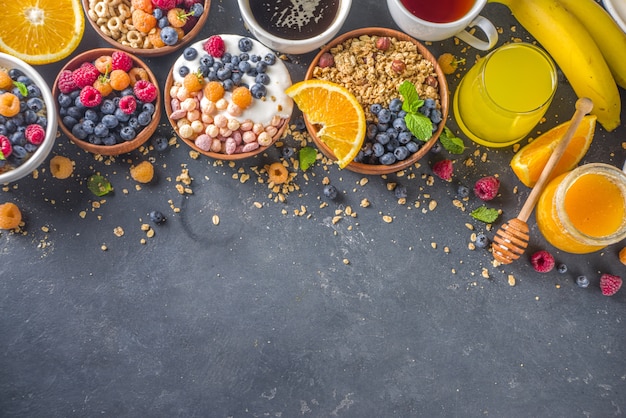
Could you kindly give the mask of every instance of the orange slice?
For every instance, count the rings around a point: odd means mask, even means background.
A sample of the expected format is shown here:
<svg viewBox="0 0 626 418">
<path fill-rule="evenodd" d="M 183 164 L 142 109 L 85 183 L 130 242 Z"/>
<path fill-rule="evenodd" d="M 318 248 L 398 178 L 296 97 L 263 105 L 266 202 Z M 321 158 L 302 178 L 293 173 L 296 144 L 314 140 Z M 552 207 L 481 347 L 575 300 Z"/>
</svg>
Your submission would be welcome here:
<svg viewBox="0 0 626 418">
<path fill-rule="evenodd" d="M 3 3 L 3 16 L 0 22 L 0 50 L 21 59 L 30 64 L 36 65 L 56 62 L 70 55 L 80 43 L 84 30 L 84 16 L 80 0 L 11 0 Z"/>
<path fill-rule="evenodd" d="M 510 164 L 515 174 L 522 183 L 529 187 L 533 187 L 539 178 L 543 169 L 559 141 L 567 131 L 571 121 L 569 121 L 554 127 L 541 135 L 518 151 L 512 159 Z M 550 179 L 571 170 L 577 165 L 587 152 L 593 139 L 597 119 L 595 115 L 587 115 L 582 120 L 575 132 L 563 155 L 551 174 Z"/>
<path fill-rule="evenodd" d="M 362 107 L 352 93 L 340 85 L 324 80 L 312 80 L 303 81 L 292 85 L 286 90 L 286 94 L 290 96 L 306 116 L 310 123 L 320 127 L 316 134 L 319 139 L 330 148 L 340 168 L 344 168 L 355 158 L 362 146 L 366 133 L 366 121 L 364 112 Z"/>
</svg>

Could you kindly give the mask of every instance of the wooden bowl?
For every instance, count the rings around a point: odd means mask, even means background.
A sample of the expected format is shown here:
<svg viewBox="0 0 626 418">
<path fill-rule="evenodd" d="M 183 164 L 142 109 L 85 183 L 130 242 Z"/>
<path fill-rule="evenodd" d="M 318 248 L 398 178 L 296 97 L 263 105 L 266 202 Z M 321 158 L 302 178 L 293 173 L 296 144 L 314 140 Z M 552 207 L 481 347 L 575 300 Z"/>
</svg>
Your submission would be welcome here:
<svg viewBox="0 0 626 418">
<path fill-rule="evenodd" d="M 422 144 L 419 150 L 403 160 L 390 165 L 361 163 L 353 161 L 346 168 L 351 171 L 363 174 L 372 174 L 379 175 L 393 173 L 404 169 L 412 165 L 426 155 L 438 139 L 445 126 L 448 114 L 449 93 L 446 78 L 438 64 L 436 59 L 425 46 L 413 38 L 402 32 L 385 28 L 368 27 L 350 31 L 336 38 L 330 43 L 323 47 L 312 61 L 305 76 L 305 80 L 312 79 L 314 70 L 323 54 L 330 51 L 334 47 L 350 39 L 365 36 L 387 37 L 410 42 L 414 44 L 421 55 L 433 64 L 437 77 L 442 116 L 442 120 L 430 139 Z M 316 145 L 326 157 L 336 160 L 332 150 L 315 135 L 319 129 L 310 122 L 304 114 L 304 120 L 308 131 Z"/>
<path fill-rule="evenodd" d="M 176 122 L 169 117 L 173 113 L 171 90 L 175 83 L 174 74 L 175 69 L 173 65 L 169 72 L 165 83 L 164 92 L 164 105 L 166 114 L 172 127 L 180 139 L 197 152 L 213 159 L 230 161 L 241 160 L 255 156 L 265 151 L 272 146 L 277 140 L 281 138 L 286 128 L 288 127 L 291 116 L 291 110 L 288 116 L 284 116 L 276 134 L 273 135 L 271 144 L 265 146 L 261 146 L 250 152 L 241 152 L 230 154 L 219 152 L 207 151 L 198 147 L 192 139 L 187 139 L 180 135 L 179 128 Z M 254 43 L 268 52 L 272 52 L 254 39 L 250 38 Z M 201 50 L 201 46 L 206 40 L 198 41 L 192 45 Z M 284 88 L 291 84 L 291 77 L 283 77 L 283 81 L 288 83 Z M 275 65 L 285 65 L 278 57 Z M 234 35 L 240 37 L 245 37 L 245 35 Z M 286 66 L 284 70 L 288 73 Z M 233 36 L 231 35 L 221 35 L 224 36 Z M 288 102 L 292 103 L 291 98 Z"/>
<path fill-rule="evenodd" d="M 106 33 L 90 16 L 89 11 L 89 6 L 90 0 L 82 0 L 82 4 L 87 20 L 99 36 L 115 48 L 140 56 L 151 57 L 164 56 L 180 49 L 189 43 L 198 35 L 208 18 L 211 0 L 203 0 L 204 11 L 196 23 L 190 31 L 186 33 L 182 40 L 176 44 L 171 46 L 165 46 L 158 48 L 134 48 L 127 44 L 119 42 Z M 124 4 L 130 9 L 131 0 L 120 0 Z M 107 32 L 109 30 L 105 25 Z"/>
<path fill-rule="evenodd" d="M 70 129 L 63 124 L 62 116 L 59 118 L 58 125 L 65 135 L 74 143 L 81 148 L 95 154 L 114 156 L 130 152 L 142 145 L 148 140 L 156 130 L 160 122 L 161 112 L 161 93 L 157 79 L 150 69 L 143 61 L 133 54 L 128 54 L 132 59 L 136 67 L 142 68 L 147 72 L 149 79 L 155 86 L 157 90 L 157 98 L 153 103 L 155 107 L 155 111 L 152 117 L 152 121 L 139 132 L 136 137 L 132 140 L 112 145 L 95 145 L 89 142 L 75 137 Z M 92 62 L 102 55 L 110 55 L 114 52 L 119 50 L 112 48 L 100 48 L 87 51 L 76 56 L 67 63 L 61 70 L 54 83 L 52 92 L 55 99 L 57 114 L 59 114 L 60 106 L 57 99 L 60 93 L 58 86 L 59 77 L 62 71 L 67 70 L 73 70 L 79 67 L 86 62 Z"/>
</svg>

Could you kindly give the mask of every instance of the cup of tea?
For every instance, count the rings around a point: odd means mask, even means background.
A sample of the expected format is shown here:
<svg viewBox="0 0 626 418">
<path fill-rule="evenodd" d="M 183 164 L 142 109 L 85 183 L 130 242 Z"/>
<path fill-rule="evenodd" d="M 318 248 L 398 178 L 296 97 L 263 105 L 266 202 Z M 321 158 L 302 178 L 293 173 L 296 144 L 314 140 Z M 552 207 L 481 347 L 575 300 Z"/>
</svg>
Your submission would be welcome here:
<svg viewBox="0 0 626 418">
<path fill-rule="evenodd" d="M 538 228 L 546 240 L 558 249 L 571 253 L 583 254 L 597 251 L 626 238 L 626 173 L 613 166 L 602 163 L 591 163 L 580 166 L 569 172 L 561 175 L 549 182 L 538 201 L 535 214 Z"/>
<path fill-rule="evenodd" d="M 270 49 L 289 54 L 303 54 L 313 51 L 332 40 L 342 27 L 350 11 L 352 0 L 322 0 L 303 2 L 295 2 L 291 0 L 238 0 L 239 9 L 245 24 L 254 37 Z"/>
<path fill-rule="evenodd" d="M 490 147 L 503 147 L 512 145 L 526 137 L 539 122 L 546 112 L 553 99 L 558 84 L 556 67 L 552 59 L 544 50 L 530 43 L 519 42 L 503 45 L 477 61 L 464 76 L 456 89 L 453 100 L 453 108 L 455 120 L 463 133 L 478 144 Z"/>
<path fill-rule="evenodd" d="M 406 33 L 420 40 L 427 41 L 441 41 L 455 36 L 477 49 L 482 50 L 489 50 L 497 43 L 498 35 L 496 28 L 489 20 L 479 14 L 489 0 L 387 0 L 388 8 L 395 23 Z M 469 33 L 465 28 L 477 28 L 483 32 L 487 40 L 483 40 Z"/>
</svg>

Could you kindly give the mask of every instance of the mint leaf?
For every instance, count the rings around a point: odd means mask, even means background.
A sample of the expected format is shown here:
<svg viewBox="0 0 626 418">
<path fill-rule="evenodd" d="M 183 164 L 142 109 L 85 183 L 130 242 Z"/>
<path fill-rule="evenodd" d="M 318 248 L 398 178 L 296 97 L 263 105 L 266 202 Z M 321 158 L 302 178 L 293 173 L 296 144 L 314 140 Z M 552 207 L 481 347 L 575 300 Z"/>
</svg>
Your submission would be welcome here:
<svg viewBox="0 0 626 418">
<path fill-rule="evenodd" d="M 418 94 L 415 88 L 414 84 L 409 81 L 404 81 L 399 87 L 398 89 L 403 98 L 403 105 L 402 109 L 409 113 L 417 113 L 419 109 L 424 103 L 424 101 L 420 99 Z"/>
<path fill-rule="evenodd" d="M 14 81 L 13 83 L 19 90 L 22 95 L 22 96 L 27 97 L 28 95 L 28 90 L 25 84 L 21 82 Z"/>
<path fill-rule="evenodd" d="M 493 223 L 497 219 L 499 215 L 499 211 L 495 209 L 491 208 L 487 208 L 486 206 L 482 206 L 469 213 L 472 217 L 480 221 L 487 223 Z"/>
<path fill-rule="evenodd" d="M 415 137 L 422 141 L 426 141 L 432 137 L 432 121 L 426 116 L 420 113 L 406 113 L 405 120 L 407 127 Z"/>
<path fill-rule="evenodd" d="M 6 160 L 6 159 L 2 151 L 0 151 L 0 161 Z"/>
<path fill-rule="evenodd" d="M 465 151 L 465 146 L 463 140 L 455 135 L 448 127 L 444 127 L 439 139 L 443 147 L 449 152 L 453 154 L 461 154 Z"/>
<path fill-rule="evenodd" d="M 100 175 L 92 175 L 87 182 L 87 186 L 91 192 L 98 196 L 103 196 L 107 194 L 113 190 L 111 183 L 104 177 Z"/>
<path fill-rule="evenodd" d="M 317 156 L 317 152 L 314 148 L 306 146 L 300 149 L 299 154 L 299 160 L 300 166 L 303 171 L 306 171 L 309 167 L 315 163 Z"/>
</svg>

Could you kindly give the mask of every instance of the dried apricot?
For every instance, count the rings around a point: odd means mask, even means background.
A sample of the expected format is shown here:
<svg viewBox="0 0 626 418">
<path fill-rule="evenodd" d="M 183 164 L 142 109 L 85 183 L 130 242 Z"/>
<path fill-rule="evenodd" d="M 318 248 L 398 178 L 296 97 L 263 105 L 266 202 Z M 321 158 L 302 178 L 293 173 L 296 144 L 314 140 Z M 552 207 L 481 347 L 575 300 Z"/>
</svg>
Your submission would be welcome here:
<svg viewBox="0 0 626 418">
<path fill-rule="evenodd" d="M 130 86 L 134 86 L 136 82 L 140 80 L 144 80 L 149 81 L 149 76 L 146 70 L 140 67 L 133 67 L 128 73 L 128 74 L 130 78 Z"/>
<path fill-rule="evenodd" d="M 215 81 L 209 81 L 204 87 L 203 92 L 205 97 L 212 102 L 216 102 L 221 99 L 224 95 L 224 89 L 223 85 L 219 82 Z"/>
<path fill-rule="evenodd" d="M 288 179 L 289 173 L 286 167 L 280 162 L 274 162 L 269 166 L 268 170 L 269 181 L 275 184 L 280 184 L 285 183 Z"/>
<path fill-rule="evenodd" d="M 6 93 L 0 94 L 0 115 L 7 117 L 12 117 L 18 114 L 20 110 L 20 100 L 13 94 L 8 92 L 4 92 Z"/>
<path fill-rule="evenodd" d="M 18 206 L 11 202 L 8 202 L 0 205 L 0 229 L 13 229 L 17 228 L 20 224 L 22 220 L 22 215 L 20 210 Z"/>
<path fill-rule="evenodd" d="M 57 155 L 53 157 L 50 161 L 50 169 L 52 176 L 58 179 L 65 179 L 69 177 L 73 173 L 74 167 L 73 161 L 68 158 L 64 156 Z"/>
<path fill-rule="evenodd" d="M 0 73 L 0 89 L 8 89 L 13 86 L 13 81 L 9 75 L 7 71 L 1 70 Z"/>
<path fill-rule="evenodd" d="M 133 11 L 131 17 L 133 26 L 138 30 L 144 33 L 149 33 L 152 29 L 156 27 L 157 23 L 157 19 L 153 15 L 142 10 L 137 9 Z"/>
<path fill-rule="evenodd" d="M 94 62 L 95 67 L 97 68 L 99 72 L 103 74 L 107 74 L 111 71 L 112 65 L 112 57 L 109 55 L 105 55 L 98 57 Z"/>
<path fill-rule="evenodd" d="M 120 69 L 115 69 L 110 74 L 110 79 L 109 83 L 114 90 L 121 91 L 128 87 L 130 84 L 130 76 L 124 71 Z"/>
<path fill-rule="evenodd" d="M 235 88 L 232 94 L 232 99 L 233 103 L 240 107 L 242 109 L 246 109 L 252 102 L 252 96 L 249 89 L 243 86 Z"/>
<path fill-rule="evenodd" d="M 202 76 L 197 73 L 189 73 L 184 77 L 183 81 L 183 85 L 185 89 L 189 92 L 196 92 L 201 90 L 203 86 L 202 85 L 202 80 L 203 80 Z"/>
<path fill-rule="evenodd" d="M 130 167 L 130 174 L 133 179 L 138 182 L 143 183 L 149 183 L 153 179 L 154 175 L 154 168 L 152 164 L 148 161 L 143 161 L 136 165 Z"/>
<path fill-rule="evenodd" d="M 131 0 L 131 6 L 135 9 L 141 10 L 147 13 L 152 13 L 153 11 L 153 7 L 152 0 Z"/>
</svg>

